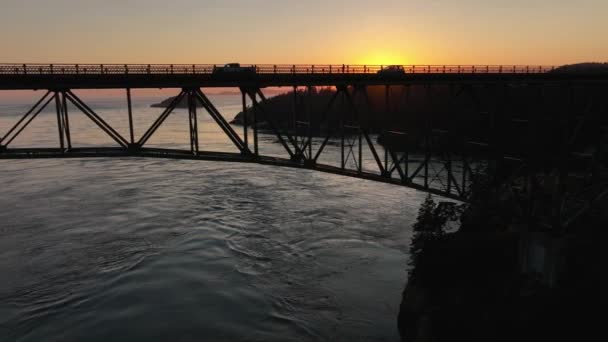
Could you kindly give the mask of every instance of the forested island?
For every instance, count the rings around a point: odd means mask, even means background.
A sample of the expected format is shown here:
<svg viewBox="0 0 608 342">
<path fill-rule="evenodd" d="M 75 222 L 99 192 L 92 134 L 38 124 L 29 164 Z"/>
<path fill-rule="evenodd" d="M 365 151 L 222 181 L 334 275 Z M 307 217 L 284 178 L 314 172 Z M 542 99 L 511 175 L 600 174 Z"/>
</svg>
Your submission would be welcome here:
<svg viewBox="0 0 608 342">
<path fill-rule="evenodd" d="M 558 87 L 549 88 L 539 97 L 538 87 L 507 84 L 504 90 L 482 84 L 461 86 L 435 85 L 429 88 L 424 85 L 391 86 L 388 91 L 389 101 L 386 96 L 386 86 L 371 86 L 366 88 L 367 99 L 353 88 L 348 89 L 353 105 L 339 96 L 332 102 L 336 89 L 327 87 L 313 88 L 311 94 L 301 90 L 278 95 L 262 102 L 257 110 L 257 127 L 262 130 L 268 129 L 267 116 L 273 120 L 276 126 L 293 133 L 297 129 L 300 135 L 309 135 L 308 125 L 296 127 L 295 122 L 310 123 L 310 133 L 314 136 L 323 136 L 329 133 L 339 134 L 340 119 L 346 123 L 355 122 L 366 128 L 369 132 L 379 134 L 379 143 L 390 143 L 390 137 L 383 135 L 386 131 L 406 132 L 409 145 L 420 145 L 422 134 L 431 120 L 434 129 L 450 132 L 458 132 L 458 136 L 481 140 L 488 140 L 483 136 L 478 136 L 479 132 L 488 132 L 492 124 L 492 113 L 503 113 L 508 115 L 504 118 L 527 119 L 532 113 L 527 111 L 523 112 L 519 108 L 544 108 L 534 120 L 544 123 L 537 128 L 537 134 L 545 137 L 540 144 L 532 148 L 540 152 L 546 150 L 547 146 L 555 145 L 561 137 L 556 132 L 557 123 L 554 115 L 563 108 L 565 99 L 570 96 Z M 582 63 L 557 67 L 550 73 L 579 73 L 583 74 L 608 72 L 608 63 Z M 230 123 L 237 125 L 243 125 L 245 115 L 250 126 L 254 124 L 254 110 L 250 105 L 246 112 L 239 112 Z M 510 148 L 516 150 L 529 150 L 530 146 L 519 146 L 520 141 L 514 140 Z M 496 108 L 497 96 L 505 96 L 503 108 Z M 573 91 L 579 93 L 587 91 L 582 88 Z M 602 94 L 588 94 L 600 98 Z"/>
</svg>

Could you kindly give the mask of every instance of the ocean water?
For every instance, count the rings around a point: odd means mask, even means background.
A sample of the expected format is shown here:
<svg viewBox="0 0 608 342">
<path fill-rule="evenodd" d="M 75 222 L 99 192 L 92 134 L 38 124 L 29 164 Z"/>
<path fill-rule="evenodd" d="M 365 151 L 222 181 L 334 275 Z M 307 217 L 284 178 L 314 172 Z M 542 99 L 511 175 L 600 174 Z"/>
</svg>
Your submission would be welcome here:
<svg viewBox="0 0 608 342">
<path fill-rule="evenodd" d="M 0 341 L 324 341 L 398 341 L 397 318 L 402 291 L 407 281 L 408 247 L 417 210 L 425 194 L 407 188 L 304 170 L 236 163 L 135 158 L 100 159 L 0 160 Z M 58 146 L 56 118 L 52 109 L 44 112 L 10 146 Z M 187 114 L 179 108 L 150 141 L 150 146 L 185 148 L 189 147 Z M 128 136 L 125 99 L 82 94 L 82 99 L 124 135 Z M 70 120 L 74 146 L 113 145 L 111 141 L 83 115 L 70 108 Z M 199 120 L 201 149 L 217 151 L 236 151 L 210 118 L 201 113 Z M 162 110 L 148 107 L 165 96 L 135 96 L 134 101 L 136 136 L 141 135 Z M 4 134 L 33 101 L 25 98 L 4 98 L 0 100 L 0 134 Z M 210 97 L 224 115 L 230 119 L 240 108 L 240 96 L 219 95 Z M 261 136 L 261 153 L 285 156 L 272 136 Z M 328 153 L 326 162 L 339 161 L 336 151 Z M 365 167 L 374 166 L 367 155 Z"/>
</svg>

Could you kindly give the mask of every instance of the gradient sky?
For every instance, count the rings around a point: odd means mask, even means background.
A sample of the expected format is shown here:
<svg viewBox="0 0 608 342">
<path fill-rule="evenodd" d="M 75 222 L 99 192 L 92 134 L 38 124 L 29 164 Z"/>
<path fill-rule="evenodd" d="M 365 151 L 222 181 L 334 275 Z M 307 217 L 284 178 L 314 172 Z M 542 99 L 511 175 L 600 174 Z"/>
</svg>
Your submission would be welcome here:
<svg viewBox="0 0 608 342">
<path fill-rule="evenodd" d="M 47 63 L 220 63 L 235 61 L 243 63 L 433 64 L 560 64 L 587 61 L 608 61 L 608 0 L 484 0 L 431 0 L 421 1 L 393 0 L 381 1 L 357 0 L 102 0 L 0 0 L 0 63 L 42 62 Z"/>
</svg>

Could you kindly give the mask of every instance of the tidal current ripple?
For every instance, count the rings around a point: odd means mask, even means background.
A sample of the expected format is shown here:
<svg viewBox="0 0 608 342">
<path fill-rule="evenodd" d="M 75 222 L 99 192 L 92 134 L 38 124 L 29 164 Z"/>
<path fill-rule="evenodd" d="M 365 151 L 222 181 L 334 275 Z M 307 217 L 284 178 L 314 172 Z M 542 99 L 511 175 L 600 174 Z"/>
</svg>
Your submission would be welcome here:
<svg viewBox="0 0 608 342">
<path fill-rule="evenodd" d="M 406 276 L 411 227 L 424 194 L 406 188 L 302 170 L 245 164 L 127 158 L 71 160 L 0 160 L 0 341 L 213 341 L 398 340 L 396 319 Z"/>
</svg>

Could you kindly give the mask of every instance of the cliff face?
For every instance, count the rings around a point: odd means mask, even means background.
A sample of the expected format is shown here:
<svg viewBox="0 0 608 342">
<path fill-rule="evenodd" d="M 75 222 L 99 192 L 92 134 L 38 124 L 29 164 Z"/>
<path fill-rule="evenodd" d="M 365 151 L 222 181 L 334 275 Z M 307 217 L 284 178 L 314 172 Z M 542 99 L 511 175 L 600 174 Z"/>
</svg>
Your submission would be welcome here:
<svg viewBox="0 0 608 342">
<path fill-rule="evenodd" d="M 498 341 L 498 322 L 505 320 L 507 307 L 516 295 L 517 286 L 513 285 L 517 272 L 517 237 L 507 234 L 454 233 L 426 245 L 412 274 L 404 293 L 399 316 L 399 326 L 403 341 L 413 342 L 430 341 Z"/>
<path fill-rule="evenodd" d="M 582 341 L 593 340 L 604 333 L 604 316 L 598 313 L 604 311 L 606 282 L 604 272 L 608 258 L 605 245 L 608 241 L 606 232 L 587 236 L 569 236 L 561 258 L 563 263 L 558 269 L 558 286 L 549 288 L 532 275 L 522 275 L 517 268 L 518 237 L 509 234 L 477 235 L 455 233 L 452 237 L 431 244 L 422 257 L 419 272 L 411 278 L 404 291 L 398 321 L 402 342 L 452 341 L 488 342 L 537 341 Z"/>
<path fill-rule="evenodd" d="M 505 341 L 584 341 L 597 339 L 598 334 L 605 335 L 603 311 L 605 307 L 605 290 L 608 286 L 604 271 L 608 265 L 608 233 L 605 228 L 608 224 L 607 198 L 564 234 L 553 231 L 542 233 L 548 238 L 559 242 L 555 255 L 550 259 L 546 251 L 541 256 L 535 252 L 530 254 L 528 234 L 512 232 L 514 226 L 506 227 L 500 223 L 507 224 L 509 219 L 496 214 L 509 213 L 508 205 L 498 198 L 490 201 L 486 191 L 479 190 L 477 200 L 472 200 L 460 231 L 427 241 L 416 257 L 414 266 L 403 294 L 398 321 L 402 342 L 450 341 Z M 552 281 L 548 282 L 545 272 L 528 266 L 540 260 L 542 262 L 550 260 Z M 523 250 L 528 257 L 521 258 Z"/>
</svg>

